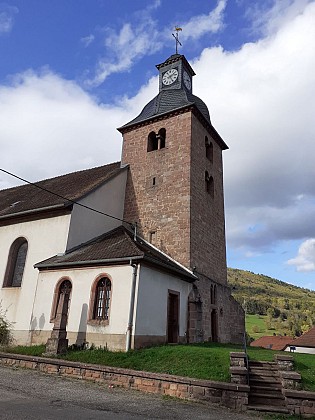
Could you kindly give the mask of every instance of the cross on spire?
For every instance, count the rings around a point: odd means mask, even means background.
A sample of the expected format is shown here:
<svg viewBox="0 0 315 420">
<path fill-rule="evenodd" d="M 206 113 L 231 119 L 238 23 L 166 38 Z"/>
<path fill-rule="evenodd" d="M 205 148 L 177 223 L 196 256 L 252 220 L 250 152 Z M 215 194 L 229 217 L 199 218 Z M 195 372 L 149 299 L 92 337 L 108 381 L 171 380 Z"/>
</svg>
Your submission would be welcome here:
<svg viewBox="0 0 315 420">
<path fill-rule="evenodd" d="M 179 32 L 183 29 L 178 26 L 175 27 L 176 34 L 175 36 L 173 32 L 172 34 L 175 39 L 176 45 L 175 51 L 176 49 L 176 54 L 178 54 L 178 45 L 182 46 L 181 42 L 179 40 Z"/>
</svg>

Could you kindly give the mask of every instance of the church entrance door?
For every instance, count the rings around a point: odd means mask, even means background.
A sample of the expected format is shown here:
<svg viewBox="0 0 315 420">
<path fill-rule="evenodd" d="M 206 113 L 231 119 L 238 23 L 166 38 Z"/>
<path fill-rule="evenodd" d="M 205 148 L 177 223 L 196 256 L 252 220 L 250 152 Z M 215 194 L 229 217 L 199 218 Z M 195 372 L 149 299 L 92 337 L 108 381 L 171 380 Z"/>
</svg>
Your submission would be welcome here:
<svg viewBox="0 0 315 420">
<path fill-rule="evenodd" d="M 168 298 L 168 310 L 167 327 L 167 331 L 168 343 L 178 343 L 179 329 L 179 293 L 177 292 L 173 292 L 169 291 Z"/>
</svg>

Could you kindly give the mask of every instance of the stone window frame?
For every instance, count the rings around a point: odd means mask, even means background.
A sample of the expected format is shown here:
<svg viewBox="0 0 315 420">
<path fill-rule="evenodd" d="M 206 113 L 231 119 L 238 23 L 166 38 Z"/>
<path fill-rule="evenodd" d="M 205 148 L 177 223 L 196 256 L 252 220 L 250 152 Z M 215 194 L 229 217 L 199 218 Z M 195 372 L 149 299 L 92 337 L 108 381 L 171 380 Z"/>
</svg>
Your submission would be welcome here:
<svg viewBox="0 0 315 420">
<path fill-rule="evenodd" d="M 102 273 L 95 278 L 91 287 L 89 307 L 87 324 L 89 325 L 93 325 L 95 326 L 100 325 L 104 326 L 109 325 L 110 321 L 111 307 L 112 303 L 113 289 L 113 281 L 111 276 L 107 273 Z M 95 308 L 97 296 L 96 297 L 98 283 L 105 278 L 109 280 L 111 285 L 110 294 L 110 298 L 108 312 L 108 319 L 99 319 L 95 318 Z"/>
<path fill-rule="evenodd" d="M 3 283 L 2 288 L 20 288 L 22 284 L 28 252 L 28 240 L 24 237 L 19 237 L 11 244 L 8 256 L 6 269 Z M 25 254 L 22 259 L 24 259 L 22 265 L 24 266 L 19 270 L 22 272 L 18 284 L 14 284 L 15 282 L 15 278 L 18 274 L 16 270 L 17 268 L 17 262 L 19 257 L 19 253 L 24 245 L 26 246 Z"/>
<path fill-rule="evenodd" d="M 56 316 L 60 293 L 60 288 L 61 286 L 64 281 L 69 281 L 71 284 L 71 290 L 69 298 L 69 307 L 70 309 L 70 305 L 73 287 L 73 283 L 70 277 L 66 276 L 62 276 L 57 282 L 54 289 L 54 292 L 52 304 L 50 316 L 50 321 L 48 322 L 54 323 Z"/>
<path fill-rule="evenodd" d="M 214 153 L 213 143 L 209 140 L 208 136 L 205 136 L 205 140 L 206 158 L 212 163 L 213 163 L 213 159 Z"/>
<path fill-rule="evenodd" d="M 163 149 L 166 147 L 166 129 L 164 128 L 159 128 L 157 135 L 155 131 L 151 131 L 148 136 L 147 143 L 147 152 L 150 152 Z"/>
</svg>

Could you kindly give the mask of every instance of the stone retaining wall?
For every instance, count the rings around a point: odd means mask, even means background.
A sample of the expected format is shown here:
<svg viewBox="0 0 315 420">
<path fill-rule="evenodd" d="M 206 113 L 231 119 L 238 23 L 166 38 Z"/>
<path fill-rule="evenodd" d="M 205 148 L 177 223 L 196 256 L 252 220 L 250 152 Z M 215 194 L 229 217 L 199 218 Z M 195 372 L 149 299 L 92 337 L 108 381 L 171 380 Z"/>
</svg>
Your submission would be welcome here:
<svg viewBox="0 0 315 420">
<path fill-rule="evenodd" d="M 249 387 L 245 385 L 194 379 L 170 375 L 151 373 L 139 371 L 66 361 L 58 359 L 52 359 L 4 353 L 0 353 L 0 365 L 27 368 L 37 370 L 41 372 L 74 378 L 93 381 L 110 387 L 114 386 L 134 389 L 140 391 L 176 397 L 184 399 L 203 401 L 211 403 L 216 403 L 237 410 L 245 410 L 248 403 L 248 397 Z"/>
</svg>

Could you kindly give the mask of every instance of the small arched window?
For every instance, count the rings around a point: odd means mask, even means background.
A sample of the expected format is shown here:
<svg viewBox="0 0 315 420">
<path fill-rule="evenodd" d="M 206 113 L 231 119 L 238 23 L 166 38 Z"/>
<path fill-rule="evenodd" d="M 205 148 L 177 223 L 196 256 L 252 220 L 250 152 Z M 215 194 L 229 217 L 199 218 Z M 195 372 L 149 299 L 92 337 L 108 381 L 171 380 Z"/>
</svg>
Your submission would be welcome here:
<svg viewBox="0 0 315 420">
<path fill-rule="evenodd" d="M 63 304 L 67 306 L 66 307 L 67 312 L 68 312 L 71 296 L 72 289 L 72 285 L 71 281 L 67 278 L 61 278 L 56 285 L 54 293 L 53 301 L 50 319 L 50 322 L 54 322 L 56 318 L 58 310 L 62 308 L 58 308 L 60 304 L 61 298 L 63 298 Z"/>
<path fill-rule="evenodd" d="M 4 280 L 3 287 L 20 287 L 22 282 L 26 259 L 28 247 L 28 242 L 24 237 L 20 237 L 15 240 L 11 246 L 9 253 L 5 276 Z"/>
<path fill-rule="evenodd" d="M 214 182 L 213 177 L 209 175 L 208 171 L 205 171 L 205 180 L 206 190 L 209 195 L 213 198 L 214 196 Z"/>
<path fill-rule="evenodd" d="M 165 128 L 161 128 L 158 133 L 157 137 L 159 142 L 159 146 L 158 148 L 160 149 L 165 148 L 166 132 Z"/>
<path fill-rule="evenodd" d="M 111 281 L 106 277 L 102 277 L 97 283 L 95 290 L 94 303 L 93 314 L 92 319 L 102 321 L 109 321 L 109 313 L 111 297 Z"/>
<path fill-rule="evenodd" d="M 165 148 L 166 140 L 166 132 L 165 128 L 161 128 L 158 132 L 158 134 L 156 134 L 153 130 L 148 136 L 147 151 L 149 152 L 160 149 Z"/>
<path fill-rule="evenodd" d="M 209 140 L 207 136 L 205 136 L 205 140 L 206 156 L 208 160 L 212 163 L 213 163 L 213 143 L 210 141 Z"/>
<path fill-rule="evenodd" d="M 153 151 L 158 149 L 158 140 L 155 132 L 153 131 L 149 133 L 148 140 L 147 150 L 148 152 Z"/>
</svg>

